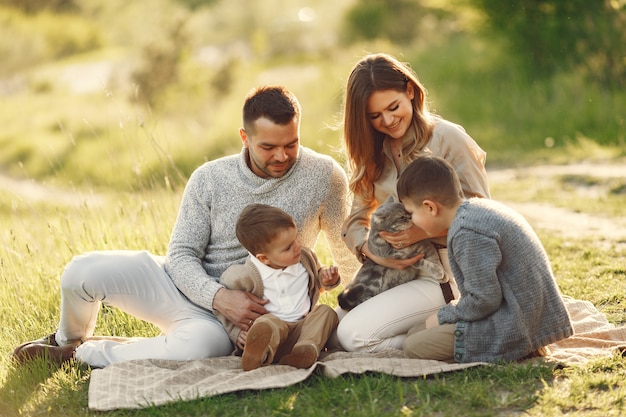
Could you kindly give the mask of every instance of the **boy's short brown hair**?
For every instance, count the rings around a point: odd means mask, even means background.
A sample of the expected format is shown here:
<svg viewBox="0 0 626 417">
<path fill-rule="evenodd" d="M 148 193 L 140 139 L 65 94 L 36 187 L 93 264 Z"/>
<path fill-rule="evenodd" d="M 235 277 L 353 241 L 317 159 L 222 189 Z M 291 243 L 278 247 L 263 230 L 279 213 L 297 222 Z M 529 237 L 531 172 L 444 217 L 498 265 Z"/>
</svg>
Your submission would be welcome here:
<svg viewBox="0 0 626 417">
<path fill-rule="evenodd" d="M 447 161 L 442 158 L 428 155 L 419 157 L 409 164 L 405 170 L 401 173 L 397 183 L 397 191 L 398 197 L 401 201 L 407 199 L 419 204 L 426 200 L 433 200 L 447 207 L 451 207 L 461 199 L 465 199 L 458 176 L 452 166 Z"/>
<path fill-rule="evenodd" d="M 237 237 L 240 242 L 248 251 L 254 255 L 266 252 L 268 246 L 278 235 L 283 230 L 297 227 L 292 217 L 288 214 L 279 208 L 263 204 L 250 204 L 243 209 L 238 218 L 235 231 Z"/>
</svg>

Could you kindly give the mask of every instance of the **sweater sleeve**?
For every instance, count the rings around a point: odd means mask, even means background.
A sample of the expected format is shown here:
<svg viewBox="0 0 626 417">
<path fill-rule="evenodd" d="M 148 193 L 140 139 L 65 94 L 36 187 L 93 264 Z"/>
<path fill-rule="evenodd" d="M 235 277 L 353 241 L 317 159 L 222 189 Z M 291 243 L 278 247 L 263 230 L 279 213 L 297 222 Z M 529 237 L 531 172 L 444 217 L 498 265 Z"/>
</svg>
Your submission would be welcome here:
<svg viewBox="0 0 626 417">
<path fill-rule="evenodd" d="M 342 226 L 342 237 L 346 245 L 357 258 L 361 258 L 360 249 L 367 240 L 369 235 L 369 223 L 371 215 L 374 210 L 374 206 L 369 206 L 363 203 L 361 199 L 355 196 L 352 203 L 352 208 L 350 212 Z"/>
<path fill-rule="evenodd" d="M 184 190 L 181 204 L 168 247 L 165 268 L 176 286 L 186 297 L 194 303 L 208 310 L 213 312 L 213 299 L 218 290 L 224 287 L 219 282 L 219 277 L 209 276 L 202 265 L 202 259 L 208 244 L 211 233 L 211 225 L 210 221 L 211 211 L 211 203 L 206 190 L 207 186 L 203 181 L 197 169 L 191 176 Z"/>
<path fill-rule="evenodd" d="M 486 153 L 466 132 L 461 126 L 441 119 L 437 123 L 431 139 L 427 146 L 434 155 L 441 157 L 447 160 L 455 169 L 459 177 L 465 197 L 469 198 L 473 197 L 490 198 L 490 193 L 485 165 L 486 161 Z"/>
<path fill-rule="evenodd" d="M 455 323 L 459 321 L 471 322 L 483 319 L 497 310 L 501 305 L 503 298 L 502 289 L 497 274 L 497 269 L 502 257 L 498 243 L 496 239 L 464 229 L 455 234 L 448 247 L 453 254 L 451 258 L 451 266 L 460 288 L 462 295 L 457 304 L 447 304 L 438 311 L 438 318 L 440 323 Z"/>
<path fill-rule="evenodd" d="M 363 262 L 361 251 L 362 246 L 368 239 L 370 231 L 370 223 L 371 217 L 377 206 L 388 199 L 391 195 L 396 196 L 396 185 L 398 177 L 397 170 L 390 155 L 385 149 L 386 161 L 381 175 L 374 184 L 374 199 L 367 203 L 361 196 L 355 194 L 352 203 L 350 214 L 345 220 L 343 225 L 342 234 L 344 241 L 348 247 L 359 260 Z"/>
<path fill-rule="evenodd" d="M 360 266 L 360 264 L 354 256 L 342 238 L 342 226 L 349 213 L 348 187 L 346 174 L 336 162 L 333 162 L 333 168 L 331 177 L 329 190 L 325 200 L 322 204 L 320 220 L 321 224 L 321 229 L 324 233 L 330 248 L 334 261 L 340 268 L 340 272 L 343 280 L 352 278 Z"/>
</svg>

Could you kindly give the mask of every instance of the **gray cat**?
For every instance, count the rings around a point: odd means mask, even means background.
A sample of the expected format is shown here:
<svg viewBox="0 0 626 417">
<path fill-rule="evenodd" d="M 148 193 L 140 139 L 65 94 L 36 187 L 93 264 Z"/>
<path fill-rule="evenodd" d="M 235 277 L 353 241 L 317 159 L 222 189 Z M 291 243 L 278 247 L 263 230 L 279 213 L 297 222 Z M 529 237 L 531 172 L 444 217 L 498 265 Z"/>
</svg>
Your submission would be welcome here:
<svg viewBox="0 0 626 417">
<path fill-rule="evenodd" d="M 394 201 L 390 198 L 373 213 L 371 218 L 368 245 L 369 250 L 374 254 L 381 257 L 400 259 L 410 258 L 420 253 L 425 254 L 424 258 L 412 266 L 401 270 L 388 268 L 377 264 L 368 258 L 356 274 L 354 278 L 338 296 L 338 304 L 345 310 L 350 310 L 370 298 L 386 290 L 418 278 L 429 277 L 439 280 L 445 275 L 436 249 L 429 240 L 424 240 L 402 249 L 395 249 L 377 234 L 381 231 L 398 232 L 410 228 L 412 224 L 410 214 L 406 211 L 401 203 Z"/>
</svg>

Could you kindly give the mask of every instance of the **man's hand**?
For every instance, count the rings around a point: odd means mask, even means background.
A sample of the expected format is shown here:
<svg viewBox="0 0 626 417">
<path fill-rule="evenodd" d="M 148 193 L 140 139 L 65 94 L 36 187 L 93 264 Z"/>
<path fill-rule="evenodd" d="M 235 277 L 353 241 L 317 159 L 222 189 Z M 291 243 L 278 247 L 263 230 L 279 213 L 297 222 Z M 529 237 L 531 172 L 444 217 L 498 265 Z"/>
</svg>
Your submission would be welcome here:
<svg viewBox="0 0 626 417">
<path fill-rule="evenodd" d="M 264 306 L 270 301 L 262 299 L 248 292 L 237 290 L 232 290 L 225 288 L 221 288 L 215 295 L 213 303 L 213 308 L 223 314 L 229 321 L 233 323 L 242 330 L 247 331 L 255 320 L 260 316 L 268 313 Z"/>
</svg>

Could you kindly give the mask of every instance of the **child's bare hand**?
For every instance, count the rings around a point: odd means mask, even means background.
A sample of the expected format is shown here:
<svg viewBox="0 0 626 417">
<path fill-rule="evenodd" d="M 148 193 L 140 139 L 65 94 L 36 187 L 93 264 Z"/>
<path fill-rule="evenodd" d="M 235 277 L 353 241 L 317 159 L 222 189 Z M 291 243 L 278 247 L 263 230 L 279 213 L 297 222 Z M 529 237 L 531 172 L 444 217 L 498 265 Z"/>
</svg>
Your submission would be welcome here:
<svg viewBox="0 0 626 417">
<path fill-rule="evenodd" d="M 438 326 L 439 324 L 437 313 L 434 313 L 426 319 L 425 324 L 425 328 L 428 329 Z"/>
<path fill-rule="evenodd" d="M 321 269 L 321 278 L 323 286 L 330 286 L 334 285 L 338 283 L 340 278 L 339 272 L 337 266 L 329 266 L 331 267 Z"/>
<path fill-rule="evenodd" d="M 241 330 L 239 333 L 236 344 L 239 349 L 243 350 L 245 346 L 245 344 L 247 337 L 247 333 L 249 332 Z"/>
</svg>

